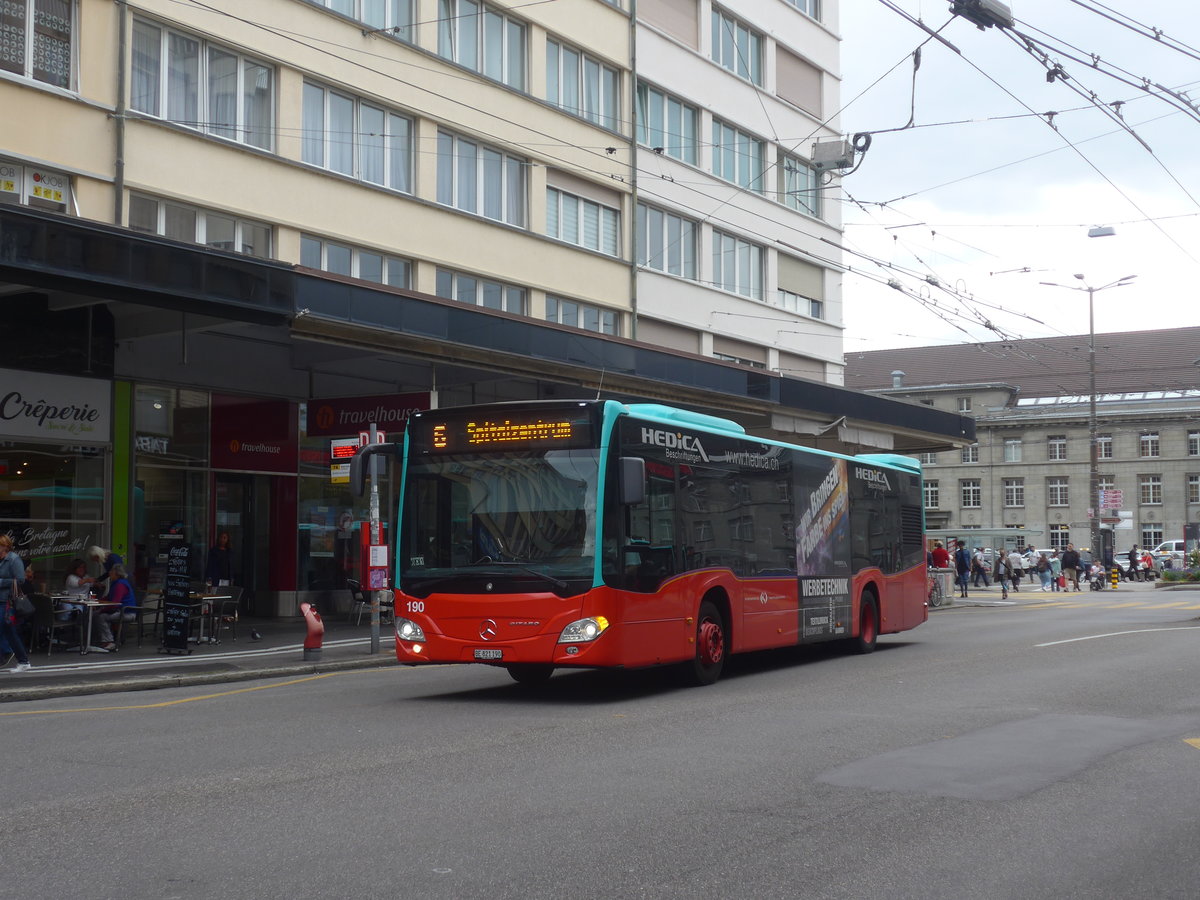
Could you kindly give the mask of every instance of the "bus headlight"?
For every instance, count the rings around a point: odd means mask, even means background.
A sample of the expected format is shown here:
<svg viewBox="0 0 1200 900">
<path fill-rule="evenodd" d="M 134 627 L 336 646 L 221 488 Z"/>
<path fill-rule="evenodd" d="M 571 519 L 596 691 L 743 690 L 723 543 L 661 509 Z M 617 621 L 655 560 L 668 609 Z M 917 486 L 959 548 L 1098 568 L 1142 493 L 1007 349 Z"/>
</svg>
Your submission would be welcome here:
<svg viewBox="0 0 1200 900">
<path fill-rule="evenodd" d="M 608 620 L 602 616 L 596 616 L 575 621 L 565 626 L 559 638 L 557 643 L 574 643 L 591 642 L 598 638 L 609 626 Z"/>
<path fill-rule="evenodd" d="M 426 639 L 422 628 L 416 623 L 407 619 L 397 617 L 395 620 L 395 631 L 398 637 L 402 640 L 413 642 L 424 642 Z"/>
</svg>

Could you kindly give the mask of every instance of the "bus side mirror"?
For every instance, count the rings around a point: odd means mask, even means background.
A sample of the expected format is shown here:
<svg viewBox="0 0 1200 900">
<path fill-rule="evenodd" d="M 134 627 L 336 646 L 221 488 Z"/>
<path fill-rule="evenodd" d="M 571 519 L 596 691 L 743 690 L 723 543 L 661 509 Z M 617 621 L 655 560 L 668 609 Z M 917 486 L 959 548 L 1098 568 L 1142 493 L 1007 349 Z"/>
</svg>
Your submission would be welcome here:
<svg viewBox="0 0 1200 900">
<path fill-rule="evenodd" d="M 618 473 L 619 501 L 622 505 L 636 505 L 644 502 L 646 495 L 645 470 L 645 460 L 638 457 L 620 457 L 618 461 L 619 466 Z"/>
<path fill-rule="evenodd" d="M 370 467 L 368 462 L 375 454 L 383 452 L 396 452 L 396 444 L 385 443 L 387 444 L 373 444 L 362 447 L 350 460 L 350 487 L 353 495 L 361 496 L 365 490 L 366 480 L 370 472 Z"/>
</svg>

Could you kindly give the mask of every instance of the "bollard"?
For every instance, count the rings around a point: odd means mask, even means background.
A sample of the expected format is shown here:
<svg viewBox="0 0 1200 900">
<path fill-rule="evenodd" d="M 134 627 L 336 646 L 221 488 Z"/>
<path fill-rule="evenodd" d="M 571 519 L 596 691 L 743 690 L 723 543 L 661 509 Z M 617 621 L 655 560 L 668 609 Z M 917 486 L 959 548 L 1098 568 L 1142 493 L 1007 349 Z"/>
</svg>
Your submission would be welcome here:
<svg viewBox="0 0 1200 900">
<path fill-rule="evenodd" d="M 300 612 L 306 620 L 307 634 L 303 644 L 303 661 L 317 661 L 321 660 L 324 628 L 319 612 L 313 604 L 305 602 L 300 605 Z"/>
<path fill-rule="evenodd" d="M 1110 569 L 1110 585 L 1111 589 L 1116 590 L 1120 579 L 1121 569 L 1115 565 Z"/>
</svg>

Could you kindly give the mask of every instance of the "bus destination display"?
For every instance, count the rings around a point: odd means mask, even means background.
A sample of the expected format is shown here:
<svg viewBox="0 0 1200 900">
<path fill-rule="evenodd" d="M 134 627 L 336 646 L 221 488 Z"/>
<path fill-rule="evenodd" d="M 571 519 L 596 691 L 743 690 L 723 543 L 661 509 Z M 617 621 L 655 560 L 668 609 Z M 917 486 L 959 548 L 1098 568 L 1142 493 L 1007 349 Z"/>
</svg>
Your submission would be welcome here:
<svg viewBox="0 0 1200 900">
<path fill-rule="evenodd" d="M 422 423 L 426 447 L 433 452 L 493 451 L 515 449 L 539 449 L 561 447 L 565 449 L 575 449 L 593 446 L 593 427 L 589 416 L 574 414 L 549 414 L 536 416 L 520 417 L 501 414 L 494 418 L 473 418 L 437 420 L 429 419 Z"/>
</svg>

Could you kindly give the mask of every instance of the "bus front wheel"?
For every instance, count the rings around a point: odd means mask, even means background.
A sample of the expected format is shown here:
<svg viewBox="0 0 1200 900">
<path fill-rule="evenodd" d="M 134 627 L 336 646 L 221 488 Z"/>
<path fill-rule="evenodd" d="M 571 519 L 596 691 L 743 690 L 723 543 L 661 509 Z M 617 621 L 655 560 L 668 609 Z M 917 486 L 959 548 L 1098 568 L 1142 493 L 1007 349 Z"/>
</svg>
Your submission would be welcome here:
<svg viewBox="0 0 1200 900">
<path fill-rule="evenodd" d="M 868 592 L 863 592 L 860 603 L 858 636 L 852 640 L 855 651 L 862 654 L 870 653 L 875 650 L 879 631 L 879 616 L 878 605 L 874 595 Z"/>
<path fill-rule="evenodd" d="M 709 685 L 715 683 L 720 676 L 727 651 L 727 635 L 723 617 L 717 606 L 706 599 L 700 605 L 697 621 L 694 658 L 691 665 L 692 680 L 699 685 Z"/>
<path fill-rule="evenodd" d="M 509 674 L 519 684 L 531 685 L 542 684 L 549 680 L 554 670 L 554 666 L 547 664 L 511 664 L 506 667 Z"/>
</svg>

